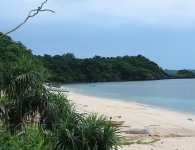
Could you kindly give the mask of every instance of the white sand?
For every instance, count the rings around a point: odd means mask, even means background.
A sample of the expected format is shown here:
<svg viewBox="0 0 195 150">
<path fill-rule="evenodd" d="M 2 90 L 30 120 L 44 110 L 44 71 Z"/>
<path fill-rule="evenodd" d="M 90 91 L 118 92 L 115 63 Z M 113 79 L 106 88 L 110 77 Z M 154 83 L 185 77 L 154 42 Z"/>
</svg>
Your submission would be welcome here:
<svg viewBox="0 0 195 150">
<path fill-rule="evenodd" d="M 129 139 L 138 140 L 142 139 L 144 140 L 159 139 L 161 140 L 151 144 L 135 144 L 128 146 L 124 146 L 120 149 L 129 150 L 127 149 L 136 150 L 195 150 L 195 115 L 189 115 L 175 112 L 163 109 L 134 103 L 126 102 L 110 99 L 103 98 L 84 95 L 79 94 L 72 91 L 67 94 L 69 100 L 72 100 L 73 103 L 75 103 L 76 109 L 78 112 L 87 114 L 95 112 L 101 114 L 115 118 L 112 120 L 124 120 L 125 122 L 122 127 L 120 131 L 125 131 L 130 126 L 135 125 L 139 125 L 144 126 L 152 131 L 151 135 L 137 135 L 127 134 L 123 132 L 123 135 Z"/>
</svg>

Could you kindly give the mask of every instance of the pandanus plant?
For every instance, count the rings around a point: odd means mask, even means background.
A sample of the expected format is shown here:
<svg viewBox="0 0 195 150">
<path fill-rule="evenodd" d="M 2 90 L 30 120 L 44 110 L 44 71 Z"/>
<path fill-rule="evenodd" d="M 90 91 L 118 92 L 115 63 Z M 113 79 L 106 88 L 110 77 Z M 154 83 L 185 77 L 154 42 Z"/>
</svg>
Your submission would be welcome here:
<svg viewBox="0 0 195 150">
<path fill-rule="evenodd" d="M 39 115 L 39 125 L 43 131 L 50 131 L 53 139 L 53 145 L 52 149 L 69 150 L 69 149 L 76 150 L 92 150 L 90 149 L 99 150 L 109 150 L 114 148 L 118 143 L 119 138 L 117 132 L 118 131 L 105 117 L 94 114 L 87 117 L 82 116 L 76 112 L 73 105 L 61 94 L 56 94 L 48 92 L 43 85 L 48 75 L 47 71 L 33 59 L 26 56 L 22 56 L 17 63 L 10 65 L 9 70 L 7 67 L 3 72 L 3 84 L 2 88 L 5 94 L 5 98 L 1 101 L 3 105 L 4 113 L 4 124 L 11 133 L 15 133 L 17 131 L 22 129 L 22 127 L 25 127 L 25 121 L 26 117 L 32 117 L 38 113 Z"/>
<path fill-rule="evenodd" d="M 7 129 L 11 129 L 13 133 L 13 129 L 17 128 L 21 128 L 23 123 L 27 116 L 31 116 L 38 112 L 40 112 L 43 107 L 44 107 L 46 100 L 46 92 L 47 92 L 43 84 L 47 78 L 48 74 L 45 68 L 43 68 L 37 60 L 37 59 L 26 55 L 25 56 L 21 56 L 17 61 L 10 64 L 6 64 L 6 67 L 3 68 L 2 75 L 2 84 L 1 88 L 5 95 L 4 101 L 4 109 L 6 114 L 2 115 L 8 117 L 3 121 L 7 121 L 3 123 L 7 126 Z"/>
</svg>

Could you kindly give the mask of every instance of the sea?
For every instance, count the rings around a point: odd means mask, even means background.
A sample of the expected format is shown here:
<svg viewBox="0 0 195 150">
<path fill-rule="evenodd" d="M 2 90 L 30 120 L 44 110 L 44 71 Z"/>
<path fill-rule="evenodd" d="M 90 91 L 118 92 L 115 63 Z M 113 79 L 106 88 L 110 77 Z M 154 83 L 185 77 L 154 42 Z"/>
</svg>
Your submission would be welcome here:
<svg viewBox="0 0 195 150">
<path fill-rule="evenodd" d="M 68 88 L 78 93 L 88 95 L 100 97 L 108 98 L 129 102 L 134 102 L 138 103 L 167 109 L 172 110 L 179 112 L 191 114 L 195 115 L 195 79 L 170 79 L 166 80 L 159 80 L 141 81 L 119 82 L 108 82 L 96 83 L 74 84 L 67 84 L 62 86 L 62 88 Z"/>
</svg>

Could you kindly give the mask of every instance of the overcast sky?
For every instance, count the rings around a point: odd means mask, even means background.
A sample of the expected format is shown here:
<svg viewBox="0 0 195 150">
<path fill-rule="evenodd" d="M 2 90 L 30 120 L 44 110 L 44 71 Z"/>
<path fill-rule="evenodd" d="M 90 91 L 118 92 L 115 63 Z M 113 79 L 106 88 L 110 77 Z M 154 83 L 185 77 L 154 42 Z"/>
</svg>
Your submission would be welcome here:
<svg viewBox="0 0 195 150">
<path fill-rule="evenodd" d="M 87 57 L 91 57 L 95 55 L 108 56 L 113 56 L 136 55 L 140 54 L 145 56 L 159 64 L 162 68 L 166 69 L 195 69 L 195 0 L 49 0 L 45 7 L 53 10 L 57 13 L 54 14 L 47 12 L 42 13 L 28 21 L 27 23 L 18 30 L 10 35 L 15 41 L 20 41 L 30 49 L 32 49 L 34 54 L 42 55 L 46 53 L 52 55 L 61 54 L 69 52 L 74 53 L 76 57 L 82 58 Z M 24 20 L 27 15 L 29 10 L 36 8 L 42 1 L 40 0 L 0 0 L 0 32 L 5 32 L 14 27 Z"/>
</svg>

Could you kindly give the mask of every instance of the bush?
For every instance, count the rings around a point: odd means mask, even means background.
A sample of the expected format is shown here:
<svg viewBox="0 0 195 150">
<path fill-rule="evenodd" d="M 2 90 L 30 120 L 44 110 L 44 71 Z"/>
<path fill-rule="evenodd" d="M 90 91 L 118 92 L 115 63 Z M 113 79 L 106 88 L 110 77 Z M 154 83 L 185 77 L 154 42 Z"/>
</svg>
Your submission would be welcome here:
<svg viewBox="0 0 195 150">
<path fill-rule="evenodd" d="M 52 149 L 52 145 L 51 140 L 52 142 L 51 138 L 49 139 L 48 137 L 46 138 L 41 134 L 37 128 L 31 127 L 32 128 L 28 128 L 25 135 L 19 136 L 11 134 L 8 132 L 6 132 L 0 133 L 0 150 L 48 150 Z"/>
<path fill-rule="evenodd" d="M 66 150 L 108 150 L 113 149 L 119 145 L 118 140 L 119 142 L 118 129 L 114 127 L 113 127 L 111 123 L 104 117 L 102 116 L 98 116 L 97 114 L 93 114 L 85 118 L 84 117 L 77 123 L 79 124 L 71 124 L 72 121 L 74 122 L 74 120 L 68 122 L 67 121 L 62 123 L 59 128 L 55 130 L 55 139 L 56 137 L 55 145 L 55 149 Z"/>
<path fill-rule="evenodd" d="M 109 150 L 114 148 L 118 146 L 119 145 L 118 140 L 119 142 L 118 129 L 115 127 L 103 116 L 99 116 L 96 114 L 92 114 L 84 119 L 82 123 L 83 134 L 84 136 L 83 146 L 83 150 L 92 150 L 90 149 L 97 150 Z"/>
<path fill-rule="evenodd" d="M 4 36 L 0 38 L 0 50 L 1 54 L 0 59 L 0 92 L 4 91 L 4 97 L 0 97 L 0 125 L 3 126 L 6 132 L 0 133 L 0 150 L 29 150 L 49 149 L 68 150 L 107 150 L 117 146 L 118 142 L 117 130 L 102 116 L 92 115 L 86 118 L 76 112 L 73 105 L 61 94 L 54 94 L 47 91 L 44 85 L 49 76 L 48 72 L 35 56 L 20 43 L 13 42 L 10 37 Z M 22 130 L 28 127 L 28 121 L 34 122 L 38 121 L 38 127 L 30 128 L 27 129 L 27 134 L 19 137 L 15 135 Z M 64 56 L 71 60 L 74 59 L 73 55 Z"/>
</svg>

